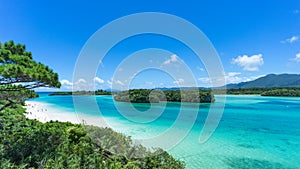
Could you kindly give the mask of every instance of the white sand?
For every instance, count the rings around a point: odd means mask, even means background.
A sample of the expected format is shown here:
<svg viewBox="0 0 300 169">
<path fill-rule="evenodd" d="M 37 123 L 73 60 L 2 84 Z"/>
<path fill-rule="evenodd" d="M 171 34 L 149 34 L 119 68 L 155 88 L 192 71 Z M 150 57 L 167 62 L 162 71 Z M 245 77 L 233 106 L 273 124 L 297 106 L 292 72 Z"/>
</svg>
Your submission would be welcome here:
<svg viewBox="0 0 300 169">
<path fill-rule="evenodd" d="M 91 125 L 101 127 L 108 127 L 119 133 L 123 133 L 124 134 L 132 137 L 138 143 L 150 148 L 158 146 L 156 145 L 161 145 L 161 148 L 168 148 L 169 146 L 167 143 L 165 146 L 164 142 L 153 142 L 148 140 L 160 134 L 164 131 L 164 128 L 162 128 L 162 131 L 157 128 L 150 127 L 146 127 L 142 125 L 137 123 L 133 124 L 127 121 L 121 121 L 114 119 L 116 118 L 108 117 L 93 116 L 75 112 L 67 112 L 67 110 L 63 109 L 51 104 L 42 102 L 34 101 L 26 101 L 26 112 L 25 116 L 29 119 L 35 119 L 43 123 L 51 121 L 70 122 L 74 124 L 79 124 L 79 123 L 87 125 Z"/>
<path fill-rule="evenodd" d="M 57 120 L 58 121 L 66 122 L 79 123 L 79 121 L 75 113 L 66 113 L 58 112 L 58 110 L 51 108 L 51 106 L 45 103 L 33 101 L 26 101 L 26 106 L 25 106 L 27 114 L 26 112 L 25 116 L 30 119 L 35 119 L 39 121 L 44 123 L 52 120 L 55 121 Z"/>
<path fill-rule="evenodd" d="M 31 119 L 35 119 L 43 123 L 45 123 L 51 121 L 70 122 L 76 124 L 80 124 L 78 123 L 92 125 L 102 127 L 109 127 L 105 121 L 104 118 L 91 116 L 86 115 L 74 112 L 62 112 L 62 110 L 55 108 L 51 105 L 46 103 L 34 101 L 26 101 L 25 104 L 26 104 L 25 109 L 26 107 L 26 115 L 25 113 L 26 118 Z"/>
</svg>

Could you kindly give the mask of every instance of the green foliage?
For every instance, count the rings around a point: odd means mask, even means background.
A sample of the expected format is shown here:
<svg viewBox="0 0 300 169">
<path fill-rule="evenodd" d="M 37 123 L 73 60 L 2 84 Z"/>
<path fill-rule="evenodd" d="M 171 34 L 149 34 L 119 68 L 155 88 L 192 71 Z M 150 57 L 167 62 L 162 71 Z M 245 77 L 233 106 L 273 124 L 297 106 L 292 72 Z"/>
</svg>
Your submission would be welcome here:
<svg viewBox="0 0 300 169">
<path fill-rule="evenodd" d="M 195 102 L 193 103 L 199 102 L 206 103 L 215 102 L 214 97 L 211 92 L 212 91 L 202 90 L 181 90 L 183 91 L 177 90 L 167 90 L 163 91 L 144 89 L 131 89 L 131 90 L 118 93 L 113 97 L 117 101 L 129 102 L 138 103 L 157 103 L 161 101 L 178 102 Z"/>
<path fill-rule="evenodd" d="M 6 105 L 9 105 L 9 103 L 18 103 L 23 104 L 25 99 L 30 98 L 34 98 L 39 96 L 32 90 L 31 90 L 24 88 L 20 85 L 14 85 L 8 84 L 10 85 L 6 85 L 0 86 L 0 92 L 1 90 L 0 97 L 0 110 L 4 108 L 5 108 Z"/>
<path fill-rule="evenodd" d="M 300 88 L 284 88 L 280 89 L 273 89 L 266 91 L 260 94 L 263 96 L 280 96 L 295 97 L 300 97 Z"/>
<path fill-rule="evenodd" d="M 260 95 L 261 93 L 266 91 L 267 90 L 269 89 L 265 88 L 240 88 L 238 89 L 228 89 L 226 93 L 228 94 L 239 95 Z"/>
<path fill-rule="evenodd" d="M 128 158 L 137 157 L 141 157 L 152 156 L 153 154 L 144 147 L 138 144 L 133 144 L 133 143 L 130 137 L 114 132 L 112 129 L 108 128 L 100 128 L 92 126 L 86 126 L 85 129 L 87 132 L 89 136 L 96 144 L 109 151 L 112 153 L 121 155 Z"/>
<path fill-rule="evenodd" d="M 60 87 L 60 84 L 58 80 L 58 74 L 53 72 L 49 67 L 42 64 L 43 63 L 38 63 L 33 60 L 31 52 L 25 51 L 25 45 L 18 44 L 14 44 L 14 41 L 10 41 L 0 45 L 0 73 L 1 71 L 0 78 L 1 80 L 0 85 L 12 84 L 21 83 L 27 83 L 23 86 L 28 89 L 39 87 Z"/>
<path fill-rule="evenodd" d="M 68 123 L 56 122 L 52 121 L 44 124 L 35 120 L 26 119 L 24 115 L 24 109 L 20 105 L 13 109 L 10 107 L 0 112 L 1 126 L 0 141 L 0 167 L 4 168 L 89 168 L 164 168 L 176 169 L 184 168 L 184 164 L 174 158 L 164 151 L 160 149 L 153 153 L 148 151 L 140 145 L 133 145 L 132 140 L 124 135 L 119 134 L 108 128 L 100 128 L 92 126 L 85 126 Z M 136 158 L 136 154 L 143 154 L 144 158 Z"/>
<path fill-rule="evenodd" d="M 148 166 L 150 168 L 162 169 L 179 168 L 184 168 L 185 165 L 179 161 L 174 160 L 168 153 L 162 150 L 158 150 L 157 155 L 153 156 L 146 157 L 146 166 Z"/>
<path fill-rule="evenodd" d="M 275 88 L 247 88 L 231 89 L 227 89 L 227 94 L 240 95 L 253 95 L 270 96 L 279 96 L 296 97 L 300 97 L 300 88 L 298 87 L 277 87 Z M 221 90 L 215 90 L 215 94 L 222 93 Z"/>
<path fill-rule="evenodd" d="M 32 58 L 32 53 L 25 50 L 25 46 L 20 44 L 15 44 L 12 40 L 3 44 L 0 43 L 0 106 L 0 111 L 15 104 L 22 104 L 26 98 L 32 98 L 37 96 L 31 89 L 38 87 L 60 87 L 61 84 L 58 80 L 58 74 L 53 72 L 49 67 L 44 65 L 40 63 L 35 62 Z"/>
</svg>

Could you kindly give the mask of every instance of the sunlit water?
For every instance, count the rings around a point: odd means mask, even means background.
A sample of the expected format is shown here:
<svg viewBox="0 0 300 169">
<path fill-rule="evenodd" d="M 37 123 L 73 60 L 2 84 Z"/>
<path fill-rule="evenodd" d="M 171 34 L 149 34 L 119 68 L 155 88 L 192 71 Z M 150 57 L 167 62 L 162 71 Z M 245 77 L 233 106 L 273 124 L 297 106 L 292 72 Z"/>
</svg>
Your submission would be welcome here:
<svg viewBox="0 0 300 169">
<path fill-rule="evenodd" d="M 292 168 L 300 168 L 300 98 L 272 97 L 250 96 L 227 96 L 223 115 L 218 127 L 209 140 L 203 144 L 198 144 L 199 136 L 208 113 L 209 108 L 209 104 L 201 104 L 194 126 L 187 136 L 178 144 L 173 148 L 167 151 L 177 159 L 185 161 L 187 168 Z M 107 124 L 116 131 L 129 135 L 136 139 L 156 137 L 171 127 L 177 117 L 180 110 L 184 109 L 184 120 L 179 121 L 179 126 L 178 131 L 183 130 L 193 122 L 193 116 L 187 112 L 193 112 L 194 106 L 189 106 L 181 107 L 179 103 L 168 103 L 164 109 L 162 104 L 154 104 L 152 111 L 164 110 L 157 119 L 153 114 L 149 113 L 135 119 L 135 114 L 126 114 L 127 118 L 116 109 L 113 100 L 111 96 L 78 96 L 83 106 L 75 111 L 72 96 L 49 96 L 41 93 L 41 97 L 33 100 L 48 103 L 63 112 L 79 112 L 93 117 L 99 116 L 108 118 Z M 134 106 L 139 110 L 144 111 L 149 109 L 149 104 L 138 104 Z M 91 100 L 96 98 L 100 112 L 91 108 Z M 117 103 L 122 110 L 126 112 L 128 103 Z M 144 116 L 146 120 L 154 118 L 152 122 L 138 123 Z M 216 96 L 216 105 L 220 96 Z"/>
</svg>

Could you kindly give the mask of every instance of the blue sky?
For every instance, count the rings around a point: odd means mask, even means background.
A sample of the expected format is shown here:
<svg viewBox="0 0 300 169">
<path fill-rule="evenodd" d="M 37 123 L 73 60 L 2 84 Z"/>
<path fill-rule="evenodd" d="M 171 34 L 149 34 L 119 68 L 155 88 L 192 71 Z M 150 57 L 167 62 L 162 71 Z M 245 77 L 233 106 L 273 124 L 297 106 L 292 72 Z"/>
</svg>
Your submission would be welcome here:
<svg viewBox="0 0 300 169">
<path fill-rule="evenodd" d="M 215 0 L 207 1 L 180 1 L 168 0 L 160 1 L 156 0 L 146 1 L 121 0 L 103 1 L 60 1 L 56 0 L 42 1 L 32 1 L 12 0 L 0 2 L 0 42 L 12 40 L 26 45 L 28 50 L 32 51 L 34 59 L 48 65 L 58 73 L 63 84 L 62 90 L 70 89 L 74 83 L 72 81 L 74 66 L 81 49 L 92 34 L 106 24 L 118 18 L 131 14 L 141 12 L 160 12 L 172 14 L 187 20 L 199 28 L 207 36 L 218 52 L 224 68 L 227 83 L 235 83 L 250 80 L 271 73 L 300 73 L 300 0 L 281 1 L 273 0 L 219 1 Z M 196 78 L 199 86 L 209 86 L 209 80 L 205 71 L 205 67 L 194 57 L 192 52 L 182 44 L 170 38 L 154 35 L 144 35 L 126 39 L 114 47 L 105 57 L 95 79 L 98 88 L 109 88 L 112 83 L 124 84 L 124 82 L 111 78 L 118 65 L 129 55 L 134 52 L 146 48 L 159 48 L 171 51 L 177 54 L 173 59 L 174 63 L 182 60 L 189 66 Z M 146 88 L 175 86 L 181 83 L 185 85 L 183 79 L 173 79 L 163 72 L 156 70 L 149 70 L 139 74 L 132 79 L 131 87 Z M 171 60 L 173 55 L 164 57 L 164 61 Z"/>
</svg>

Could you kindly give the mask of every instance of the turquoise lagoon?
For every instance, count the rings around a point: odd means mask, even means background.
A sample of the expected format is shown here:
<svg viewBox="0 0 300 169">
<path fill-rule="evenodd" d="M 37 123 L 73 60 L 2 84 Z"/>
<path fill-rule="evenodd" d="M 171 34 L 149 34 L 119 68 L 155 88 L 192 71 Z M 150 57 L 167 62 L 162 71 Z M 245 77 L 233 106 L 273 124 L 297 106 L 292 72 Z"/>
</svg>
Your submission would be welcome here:
<svg viewBox="0 0 300 169">
<path fill-rule="evenodd" d="M 176 158 L 185 162 L 187 168 L 191 169 L 206 168 L 274 168 L 300 168 L 300 98 L 272 97 L 250 96 L 239 96 L 227 95 L 223 115 L 218 127 L 208 141 L 202 144 L 198 142 L 200 133 L 202 129 L 211 104 L 201 104 L 196 118 L 196 122 L 186 137 L 168 152 Z M 195 107 L 191 105 L 182 107 L 179 103 L 168 103 L 164 108 L 162 103 L 153 105 L 153 111 L 158 111 L 163 110 L 159 117 L 152 121 L 139 123 L 130 119 L 130 116 L 134 118 L 135 114 L 129 114 L 125 117 L 116 109 L 115 104 L 111 96 L 76 96 L 81 102 L 83 106 L 75 110 L 72 96 L 51 96 L 41 93 L 39 98 L 33 100 L 47 103 L 61 112 L 80 112 L 86 116 L 95 117 L 103 117 L 107 120 L 107 124 L 116 131 L 132 136 L 133 139 L 150 138 L 158 135 L 162 133 L 172 126 L 180 110 L 184 109 L 185 114 L 179 125 L 178 131 L 184 130 L 186 126 L 194 121 L 193 116 L 187 112 L 192 112 Z M 150 104 L 137 104 L 133 106 L 144 113 L 140 118 L 145 117 L 150 118 L 154 115 L 150 113 L 145 113 L 149 108 Z M 96 110 L 90 108 L 94 106 L 89 105 L 94 98 L 98 104 L 101 114 Z M 126 111 L 126 106 L 130 103 L 115 103 L 117 104 Z M 223 96 L 216 96 L 216 105 L 220 104 L 217 99 Z"/>
</svg>

